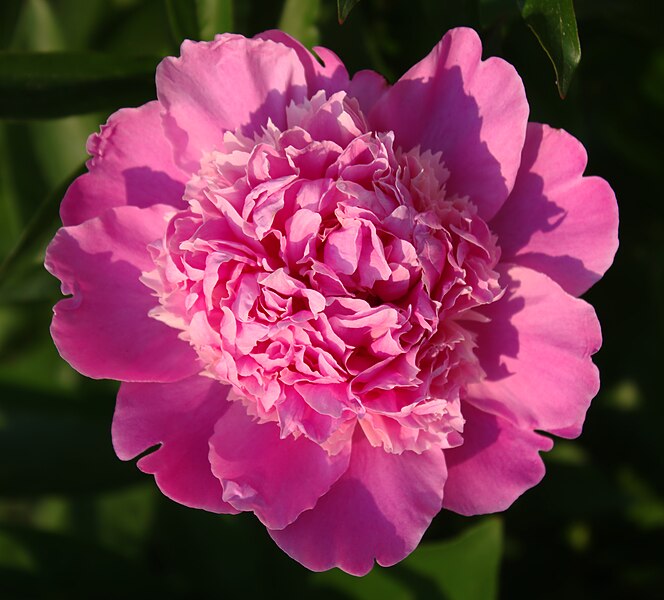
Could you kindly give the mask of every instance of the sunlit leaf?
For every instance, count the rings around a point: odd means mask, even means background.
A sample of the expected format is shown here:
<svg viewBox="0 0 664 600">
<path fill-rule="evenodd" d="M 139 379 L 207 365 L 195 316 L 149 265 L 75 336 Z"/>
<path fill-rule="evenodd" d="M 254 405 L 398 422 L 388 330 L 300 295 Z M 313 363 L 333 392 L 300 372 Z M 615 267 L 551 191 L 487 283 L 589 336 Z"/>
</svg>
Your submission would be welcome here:
<svg viewBox="0 0 664 600">
<path fill-rule="evenodd" d="M 353 8 L 360 0 L 337 0 L 338 14 L 338 20 L 341 25 L 344 22 Z"/>
<path fill-rule="evenodd" d="M 59 53 L 0 53 L 0 118 L 17 119 L 57 117 L 142 104 L 155 97 L 154 74 L 159 58 L 120 56 L 98 53 Z"/>
<path fill-rule="evenodd" d="M 537 38 L 553 64 L 556 76 L 556 82 L 561 98 L 565 97 L 575 71 L 580 61 L 581 52 L 576 20 L 573 4 L 573 0 L 520 0 L 521 14 Z"/>
<path fill-rule="evenodd" d="M 311 47 L 319 43 L 319 32 L 317 26 L 320 10 L 320 0 L 286 0 L 284 4 L 279 23 L 279 28 L 299 40 L 307 47 Z"/>
</svg>

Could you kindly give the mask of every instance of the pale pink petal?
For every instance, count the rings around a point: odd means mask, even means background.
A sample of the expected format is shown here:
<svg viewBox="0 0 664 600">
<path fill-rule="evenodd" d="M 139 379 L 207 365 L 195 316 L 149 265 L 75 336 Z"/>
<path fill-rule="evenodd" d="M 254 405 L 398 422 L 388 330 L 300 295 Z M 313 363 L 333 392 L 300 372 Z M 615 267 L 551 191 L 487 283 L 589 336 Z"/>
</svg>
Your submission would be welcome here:
<svg viewBox="0 0 664 600">
<path fill-rule="evenodd" d="M 313 509 L 302 514 L 293 524 L 282 530 L 270 530 L 270 535 L 284 551 L 311 570 L 321 571 L 336 567 L 355 575 L 363 575 L 370 571 L 375 560 L 382 566 L 391 566 L 413 551 L 432 519 L 440 511 L 446 475 L 446 468 L 442 451 L 437 449 L 418 454 L 411 452 L 396 455 L 387 453 L 381 448 L 373 448 L 363 435 L 356 435 L 353 440 L 351 462 L 348 470 L 326 495 L 321 498 Z"/>
<path fill-rule="evenodd" d="M 587 155 L 581 143 L 566 132 L 543 125 L 531 123 L 528 128 L 521 164 L 512 193 L 490 225 L 493 232 L 498 235 L 504 261 L 517 263 L 547 274 L 571 294 L 580 295 L 598 280 L 610 266 L 618 246 L 618 213 L 615 195 L 606 181 L 597 177 L 582 177 L 587 163 Z"/>
<path fill-rule="evenodd" d="M 239 402 L 233 402 L 226 414 L 218 422 L 209 443 L 210 447 L 209 458 L 213 472 L 221 482 L 224 492 L 223 499 L 240 511 L 253 511 L 266 526 L 275 529 L 281 529 L 293 522 L 302 512 L 313 507 L 317 501 L 344 472 L 348 468 L 349 452 L 343 452 L 331 457 L 317 444 L 301 436 L 296 439 L 290 436 L 280 440 L 280 430 L 277 423 L 260 424 L 247 415 L 245 407 Z"/>
<path fill-rule="evenodd" d="M 495 215 L 512 189 L 520 161 L 529 110 L 522 82 L 514 68 L 503 60 L 493 57 L 481 62 L 481 41 L 472 29 L 460 28 L 449 31 L 428 56 L 413 67 L 376 103 L 370 115 L 370 122 L 375 129 L 396 132 L 396 145 L 408 150 L 421 145 L 422 150 L 442 151 L 442 159 L 451 173 L 446 187 L 449 195 L 468 196 L 478 207 L 480 216 L 486 220 Z"/>
<path fill-rule="evenodd" d="M 166 496 L 186 506 L 224 513 L 237 513 L 236 509 L 222 501 L 222 487 L 212 473 L 208 457 L 208 440 L 213 434 L 215 423 L 224 415 L 230 404 L 226 398 L 229 388 L 212 379 L 196 375 L 178 382 L 166 384 L 148 383 L 123 383 L 119 391 L 112 429 L 113 446 L 118 456 L 123 460 L 129 460 L 159 444 L 159 448 L 139 460 L 138 465 L 142 471 L 153 474 L 160 489 Z"/>
<path fill-rule="evenodd" d="M 580 434 L 587 409 L 599 386 L 598 371 L 590 358 L 601 346 L 601 333 L 594 310 L 589 304 L 568 294 L 547 276 L 527 268 L 513 266 L 502 273 L 501 283 L 508 285 L 508 291 L 502 299 L 481 309 L 490 321 L 475 327 L 478 333 L 476 352 L 487 375 L 485 379 L 468 387 L 468 393 L 478 408 L 504 417 L 524 429 L 539 429 L 566 437 L 575 437 Z"/>
<path fill-rule="evenodd" d="M 279 30 L 269 30 L 256 35 L 255 38 L 277 42 L 295 50 L 304 68 L 309 88 L 307 96 L 311 96 L 320 90 L 324 90 L 330 94 L 347 88 L 349 80 L 348 72 L 343 64 L 336 54 L 327 48 L 319 47 L 314 47 L 313 50 L 318 56 L 311 53 L 300 42 L 289 35 Z"/>
<path fill-rule="evenodd" d="M 539 452 L 550 450 L 553 444 L 550 439 L 531 431 L 521 429 L 501 417 L 484 412 L 467 403 L 463 404 L 463 414 L 466 421 L 463 436 L 465 441 L 461 446 L 445 451 L 448 475 L 443 506 L 460 514 L 471 515 L 501 511 L 509 507 L 523 492 L 537 484 L 544 476 L 545 468 Z"/>
<path fill-rule="evenodd" d="M 64 226 L 76 225 L 101 214 L 109 208 L 127 205 L 146 207 L 156 204 L 169 204 L 175 207 L 185 208 L 183 200 L 184 183 L 190 177 L 174 164 L 172 147 L 166 138 L 162 128 L 159 103 L 154 101 L 137 108 L 121 109 L 112 115 L 98 133 L 92 134 L 88 140 L 87 149 L 92 158 L 87 162 L 88 172 L 75 180 L 69 188 L 62 202 L 60 213 Z"/>
<path fill-rule="evenodd" d="M 301 101 L 306 97 L 308 88 L 304 69 L 295 50 L 270 40 L 248 39 L 232 35 L 221 35 L 213 42 L 193 42 L 186 40 L 182 45 L 180 58 L 166 58 L 159 64 L 156 77 L 158 97 L 165 110 L 164 125 L 170 140 L 174 143 L 177 161 L 192 171 L 196 170 L 203 154 L 221 146 L 224 131 L 242 130 L 246 134 L 256 133 L 271 119 L 280 129 L 285 123 L 285 109 L 292 100 Z"/>
<path fill-rule="evenodd" d="M 101 216 L 79 225 L 60 229 L 48 248 L 45 263 L 46 269 L 62 281 L 62 292 L 73 296 L 62 300 L 55 306 L 51 334 L 61 355 L 78 371 L 92 378 L 110 378 L 125 381 L 177 381 L 200 370 L 190 345 L 179 339 L 177 331 L 148 316 L 148 312 L 159 303 L 149 289 L 138 280 L 142 272 L 154 267 L 146 245 L 162 236 L 166 224 L 164 218 L 170 207 L 161 205 L 143 209 L 127 206 L 110 209 Z"/>
</svg>

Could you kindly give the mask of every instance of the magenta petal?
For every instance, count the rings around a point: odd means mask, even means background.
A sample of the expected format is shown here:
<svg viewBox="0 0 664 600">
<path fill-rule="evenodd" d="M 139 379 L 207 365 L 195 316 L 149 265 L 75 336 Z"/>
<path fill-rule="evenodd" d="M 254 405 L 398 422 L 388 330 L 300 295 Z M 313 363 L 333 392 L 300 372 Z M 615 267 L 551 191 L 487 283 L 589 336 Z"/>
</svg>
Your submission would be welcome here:
<svg viewBox="0 0 664 600">
<path fill-rule="evenodd" d="M 355 435 L 349 469 L 313 509 L 302 514 L 293 524 L 282 530 L 271 530 L 270 535 L 284 551 L 311 570 L 322 571 L 336 566 L 353 575 L 363 575 L 370 571 L 375 561 L 384 566 L 393 565 L 413 551 L 432 519 L 440 511 L 446 476 L 445 461 L 441 450 L 432 450 L 419 454 L 407 451 L 399 455 L 386 453 L 382 448 L 372 447 L 363 435 Z"/>
<path fill-rule="evenodd" d="M 615 195 L 606 181 L 597 177 L 582 177 L 587 163 L 587 155 L 581 143 L 563 130 L 557 130 L 544 125 L 530 123 L 528 128 L 521 164 L 513 191 L 490 225 L 493 231 L 498 235 L 504 261 L 517 263 L 547 274 L 571 294 L 580 295 L 598 280 L 610 266 L 618 246 L 618 213 Z"/>
<path fill-rule="evenodd" d="M 168 204 L 184 209 L 182 197 L 188 176 L 174 164 L 172 147 L 166 138 L 162 128 L 159 102 L 151 102 L 138 108 L 122 109 L 112 115 L 98 133 L 92 134 L 88 141 L 87 149 L 92 157 L 87 164 L 89 172 L 76 179 L 69 188 L 61 205 L 61 218 L 65 226 L 76 225 L 101 214 L 109 208 L 127 205 L 146 207 L 156 204 Z"/>
<path fill-rule="evenodd" d="M 142 471 L 153 474 L 160 489 L 168 497 L 184 505 L 216 512 L 232 514 L 237 512 L 233 507 L 222 501 L 222 487 L 212 473 L 208 457 L 208 440 L 213 434 L 215 422 L 227 411 L 229 403 L 226 399 L 228 388 L 211 379 L 197 375 L 175 383 L 166 384 L 146 383 L 123 383 L 119 391 L 112 429 L 113 445 L 118 456 L 123 460 L 129 460 L 159 443 L 161 447 L 140 459 L 138 465 Z"/>
<path fill-rule="evenodd" d="M 466 421 L 464 432 L 464 442 L 461 446 L 445 451 L 448 473 L 445 489 L 444 507 L 464 515 L 484 514 L 503 510 L 509 507 L 523 492 L 537 484 L 544 476 L 545 468 L 539 452 L 551 450 L 552 444 L 550 439 L 536 433 L 519 428 L 503 418 L 483 412 L 466 402 L 463 406 L 463 414 Z"/>
<path fill-rule="evenodd" d="M 158 205 L 146 209 L 126 206 L 110 209 L 101 216 L 76 226 L 61 228 L 48 248 L 45 263 L 47 270 L 62 281 L 62 293 L 73 295 L 57 303 L 50 332 L 62 357 L 81 373 L 93 378 L 110 378 L 125 381 L 176 381 L 199 371 L 194 353 L 188 344 L 179 339 L 177 331 L 147 315 L 158 303 L 148 288 L 139 281 L 142 272 L 154 268 L 146 245 L 163 236 L 164 218 L 170 207 Z"/>
<path fill-rule="evenodd" d="M 223 499 L 238 510 L 253 511 L 266 526 L 275 529 L 281 529 L 293 522 L 302 512 L 313 507 L 319 499 L 346 470 L 349 462 L 349 452 L 343 452 L 331 457 L 318 445 L 302 436 L 296 439 L 290 436 L 280 440 L 278 423 L 260 424 L 247 415 L 245 407 L 239 402 L 234 402 L 222 419 L 217 423 L 214 434 L 210 440 L 209 459 L 214 473 L 221 482 L 224 490 Z"/>
<path fill-rule="evenodd" d="M 478 207 L 480 216 L 486 220 L 495 215 L 512 189 L 520 161 L 529 110 L 522 81 L 512 66 L 497 57 L 481 61 L 482 47 L 478 36 L 472 29 L 460 28 L 449 31 L 428 56 L 411 68 L 376 104 L 370 115 L 372 126 L 379 130 L 394 130 L 397 144 L 407 150 L 420 145 L 423 150 L 442 151 L 442 159 L 451 173 L 446 188 L 449 195 L 468 196 Z"/>
<path fill-rule="evenodd" d="M 478 408 L 504 417 L 522 428 L 543 430 L 566 437 L 575 437 L 580 434 L 586 411 L 599 386 L 598 371 L 590 358 L 601 346 L 601 333 L 594 310 L 589 304 L 568 294 L 547 276 L 527 268 L 513 266 L 502 275 L 501 282 L 508 284 L 508 291 L 502 299 L 482 309 L 491 322 L 477 326 L 478 335 L 476 352 L 487 375 L 483 381 L 469 386 L 468 393 Z"/>
<path fill-rule="evenodd" d="M 166 110 L 164 121 L 166 131 L 175 148 L 177 161 L 192 171 L 197 170 L 202 155 L 221 146 L 224 132 L 241 129 L 247 134 L 256 132 L 271 119 L 279 128 L 285 125 L 285 109 L 291 101 L 302 101 L 308 92 L 304 68 L 293 49 L 270 40 L 248 39 L 233 35 L 221 35 L 213 42 L 197 42 L 185 41 L 182 45 L 180 58 L 166 58 L 158 66 L 156 80 L 159 100 Z"/>
</svg>

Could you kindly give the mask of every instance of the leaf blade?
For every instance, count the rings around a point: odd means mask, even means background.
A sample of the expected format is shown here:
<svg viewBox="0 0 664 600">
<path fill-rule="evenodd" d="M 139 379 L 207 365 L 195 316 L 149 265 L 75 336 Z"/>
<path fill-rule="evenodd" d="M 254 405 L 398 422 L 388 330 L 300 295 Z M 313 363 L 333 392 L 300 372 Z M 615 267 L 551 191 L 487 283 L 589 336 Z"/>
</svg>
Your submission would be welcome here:
<svg viewBox="0 0 664 600">
<path fill-rule="evenodd" d="M 338 18 L 339 24 L 343 24 L 346 19 L 351 11 L 360 0 L 337 0 L 338 14 Z"/>
<path fill-rule="evenodd" d="M 572 78 L 581 58 L 581 51 L 575 14 L 572 0 L 520 0 L 520 6 L 521 14 L 552 62 L 556 76 L 556 83 L 561 98 L 565 97 L 569 88 Z"/>
<path fill-rule="evenodd" d="M 50 53 L 16 53 L 2 52 L 0 56 L 0 119 L 32 119 L 60 117 L 142 104 L 156 97 L 154 75 L 159 57 L 127 56 L 99 53 L 54 52 Z"/>
</svg>

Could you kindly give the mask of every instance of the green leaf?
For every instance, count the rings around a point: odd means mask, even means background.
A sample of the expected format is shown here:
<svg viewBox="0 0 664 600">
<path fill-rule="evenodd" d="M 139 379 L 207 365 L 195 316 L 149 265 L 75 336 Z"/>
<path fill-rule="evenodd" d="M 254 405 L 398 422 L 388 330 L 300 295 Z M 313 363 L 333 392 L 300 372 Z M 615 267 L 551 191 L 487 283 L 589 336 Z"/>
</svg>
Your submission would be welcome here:
<svg viewBox="0 0 664 600">
<path fill-rule="evenodd" d="M 2 292 L 5 283 L 15 271 L 22 260 L 29 260 L 52 236 L 59 223 L 59 207 L 66 190 L 74 179 L 86 171 L 83 164 L 67 178 L 64 183 L 45 199 L 31 220 L 22 232 L 16 243 L 0 264 L 0 292 Z"/>
<path fill-rule="evenodd" d="M 99 53 L 12 53 L 2 52 L 0 56 L 0 118 L 17 119 L 49 118 L 140 105 L 156 97 L 154 78 L 156 66 L 160 59 L 155 57 L 124 56 Z"/>
<path fill-rule="evenodd" d="M 337 0 L 338 12 L 338 18 L 339 24 L 343 24 L 346 19 L 351 11 L 354 7 L 360 0 Z"/>
<path fill-rule="evenodd" d="M 502 551 L 503 538 L 502 523 L 499 518 L 491 518 L 465 532 L 454 540 L 422 545 L 419 549 L 403 562 L 403 568 L 419 575 L 431 578 L 442 595 L 449 600 L 491 600 L 498 597 L 498 580 Z"/>
<path fill-rule="evenodd" d="M 317 23 L 320 12 L 320 0 L 285 0 L 278 27 L 282 30 L 296 38 L 309 48 L 319 43 L 319 32 L 317 27 Z"/>
<path fill-rule="evenodd" d="M 196 2 L 192 0 L 166 0 L 166 4 L 169 21 L 174 40 L 179 44 L 185 39 L 199 40 L 200 28 L 197 9 Z"/>
<path fill-rule="evenodd" d="M 216 34 L 233 31 L 234 27 L 234 21 L 233 0 L 197 0 L 199 26 L 200 28 L 200 39 L 207 40 L 212 40 Z"/>
<path fill-rule="evenodd" d="M 387 570 L 376 567 L 366 576 L 359 579 L 338 571 L 334 571 L 313 575 L 311 579 L 311 585 L 340 591 L 353 600 L 372 600 L 376 598 L 389 598 L 393 600 L 415 600 L 422 598 L 453 600 L 492 600 L 497 598 L 499 569 L 502 552 L 502 524 L 499 518 L 491 518 L 469 529 L 454 539 L 433 543 L 423 544 L 410 556 L 401 563 Z"/>
<path fill-rule="evenodd" d="M 520 0 L 519 4 L 522 16 L 535 35 L 552 62 L 556 76 L 556 82 L 561 99 L 565 97 L 574 73 L 580 61 L 581 53 L 575 14 L 572 0 Z"/>
</svg>

